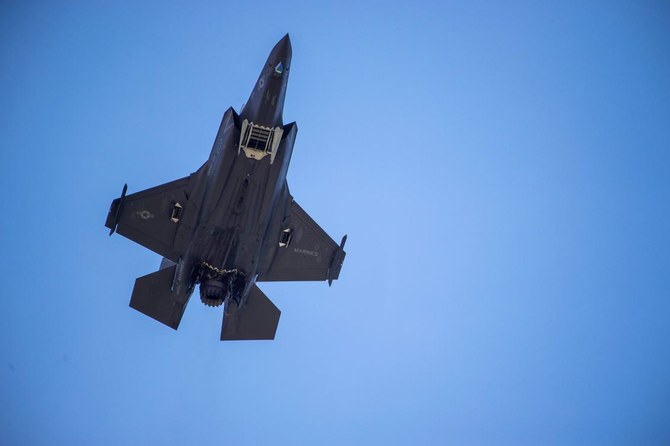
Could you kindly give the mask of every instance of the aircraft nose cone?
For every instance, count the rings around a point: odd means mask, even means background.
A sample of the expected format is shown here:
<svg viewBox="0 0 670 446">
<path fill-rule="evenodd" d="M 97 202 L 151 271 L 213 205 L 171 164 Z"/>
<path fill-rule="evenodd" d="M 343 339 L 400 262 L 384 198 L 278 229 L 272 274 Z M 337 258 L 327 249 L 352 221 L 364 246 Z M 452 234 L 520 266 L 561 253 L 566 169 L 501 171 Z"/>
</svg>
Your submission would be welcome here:
<svg viewBox="0 0 670 446">
<path fill-rule="evenodd" d="M 290 59 L 292 54 L 292 48 L 290 38 L 288 32 L 283 38 L 279 40 L 273 49 L 272 53 L 280 59 Z"/>
</svg>

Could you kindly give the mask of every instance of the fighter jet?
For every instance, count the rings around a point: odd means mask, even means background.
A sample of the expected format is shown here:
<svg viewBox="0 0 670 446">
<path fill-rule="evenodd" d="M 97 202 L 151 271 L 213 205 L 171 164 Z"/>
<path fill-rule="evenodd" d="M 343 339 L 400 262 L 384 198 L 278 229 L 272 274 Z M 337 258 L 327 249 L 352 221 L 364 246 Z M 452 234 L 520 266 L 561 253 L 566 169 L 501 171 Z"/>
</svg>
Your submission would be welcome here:
<svg viewBox="0 0 670 446">
<path fill-rule="evenodd" d="M 111 235 L 115 232 L 163 256 L 159 270 L 136 279 L 130 302 L 131 307 L 176 330 L 192 293 L 198 284 L 201 302 L 210 307 L 224 306 L 220 340 L 249 340 L 274 339 L 281 312 L 256 285 L 260 282 L 276 281 L 331 281 L 338 279 L 345 256 L 346 234 L 339 245 L 299 206 L 289 191 L 286 177 L 297 132 L 296 122 L 284 124 L 282 116 L 293 50 L 287 33 L 273 48 L 248 99 L 239 114 L 231 107 L 224 114 L 208 160 L 195 172 L 183 178 L 126 196 L 127 184 L 123 188 L 120 198 L 112 201 L 105 224 Z"/>
</svg>

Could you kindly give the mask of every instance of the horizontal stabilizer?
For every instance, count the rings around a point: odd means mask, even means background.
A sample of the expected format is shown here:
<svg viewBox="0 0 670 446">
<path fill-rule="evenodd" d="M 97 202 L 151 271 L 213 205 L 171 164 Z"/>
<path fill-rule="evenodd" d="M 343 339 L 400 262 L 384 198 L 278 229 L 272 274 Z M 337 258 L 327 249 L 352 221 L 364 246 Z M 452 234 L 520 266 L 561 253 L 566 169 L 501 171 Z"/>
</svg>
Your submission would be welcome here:
<svg viewBox="0 0 670 446">
<path fill-rule="evenodd" d="M 235 312 L 231 311 L 229 306 L 235 304 L 227 304 L 224 313 L 221 335 L 221 340 L 273 340 L 276 332 L 281 312 L 257 286 L 253 285 L 245 305 L 239 310 Z"/>
<path fill-rule="evenodd" d="M 177 265 L 173 265 L 137 279 L 135 284 L 130 302 L 131 307 L 156 320 L 174 329 L 178 328 L 184 311 L 191 293 L 183 295 L 177 295 L 172 292 L 171 288 Z"/>
</svg>

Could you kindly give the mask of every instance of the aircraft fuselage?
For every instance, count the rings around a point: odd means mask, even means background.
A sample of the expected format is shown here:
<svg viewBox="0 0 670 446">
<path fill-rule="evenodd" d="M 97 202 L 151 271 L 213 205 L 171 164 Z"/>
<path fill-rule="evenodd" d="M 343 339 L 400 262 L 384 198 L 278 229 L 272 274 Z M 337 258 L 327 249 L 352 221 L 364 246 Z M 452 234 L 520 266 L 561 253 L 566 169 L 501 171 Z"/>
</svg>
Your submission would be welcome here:
<svg viewBox="0 0 670 446">
<path fill-rule="evenodd" d="M 194 286 L 192 274 L 208 270 L 215 276 L 217 271 L 225 272 L 232 284 L 230 291 L 240 303 L 244 301 L 256 278 L 265 239 L 278 203 L 286 204 L 288 196 L 286 177 L 297 130 L 295 123 L 283 126 L 282 115 L 291 59 L 290 39 L 286 35 L 272 50 L 249 98 L 239 115 L 230 107 L 225 113 L 208 160 L 198 171 L 193 195 L 189 202 L 200 206 L 197 212 L 185 212 L 193 221 L 183 223 L 178 234 L 188 246 L 178 268 L 176 287 Z M 274 141 L 258 140 L 251 157 L 240 145 L 240 141 L 245 135 L 240 132 L 245 122 L 249 133 L 249 126 L 259 126 L 252 129 L 281 129 L 281 137 L 276 148 L 264 147 Z M 207 271 L 196 280 L 201 282 L 201 295 L 209 280 L 216 281 L 222 278 L 207 279 Z"/>
<path fill-rule="evenodd" d="M 292 55 L 290 40 L 287 34 L 273 48 L 246 103 L 238 115 L 231 107 L 225 112 L 208 159 L 197 171 L 189 176 L 126 196 L 127 185 L 119 198 L 112 201 L 105 225 L 116 232 L 163 256 L 160 270 L 136 279 L 129 306 L 177 330 L 192 292 L 199 283 L 201 300 L 208 306 L 225 305 L 221 340 L 273 339 L 281 312 L 256 285 L 256 281 L 304 281 L 325 280 L 329 283 L 338 278 L 345 255 L 343 248 L 346 236 L 339 245 L 297 204 L 289 192 L 286 178 L 297 131 L 296 123 L 284 125 L 282 116 Z"/>
</svg>

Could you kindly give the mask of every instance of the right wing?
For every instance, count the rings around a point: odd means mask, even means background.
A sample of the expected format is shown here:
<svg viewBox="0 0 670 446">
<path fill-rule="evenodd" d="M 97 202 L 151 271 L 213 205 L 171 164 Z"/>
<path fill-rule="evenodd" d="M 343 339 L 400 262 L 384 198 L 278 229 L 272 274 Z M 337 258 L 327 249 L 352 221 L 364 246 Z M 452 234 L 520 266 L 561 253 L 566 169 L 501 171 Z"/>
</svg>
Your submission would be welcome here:
<svg viewBox="0 0 670 446">
<path fill-rule="evenodd" d="M 177 251 L 174 245 L 179 220 L 188 200 L 192 186 L 190 176 L 126 196 L 116 199 L 112 203 L 106 221 L 105 226 L 131 240 L 155 252 L 176 263 L 183 253 Z"/>
<path fill-rule="evenodd" d="M 289 195 L 290 204 L 283 221 L 278 243 L 272 240 L 270 250 L 274 251 L 269 264 L 262 268 L 257 279 L 258 282 L 269 281 L 331 281 L 338 278 L 343 261 L 346 254 L 343 249 L 346 235 L 339 246 Z"/>
</svg>

